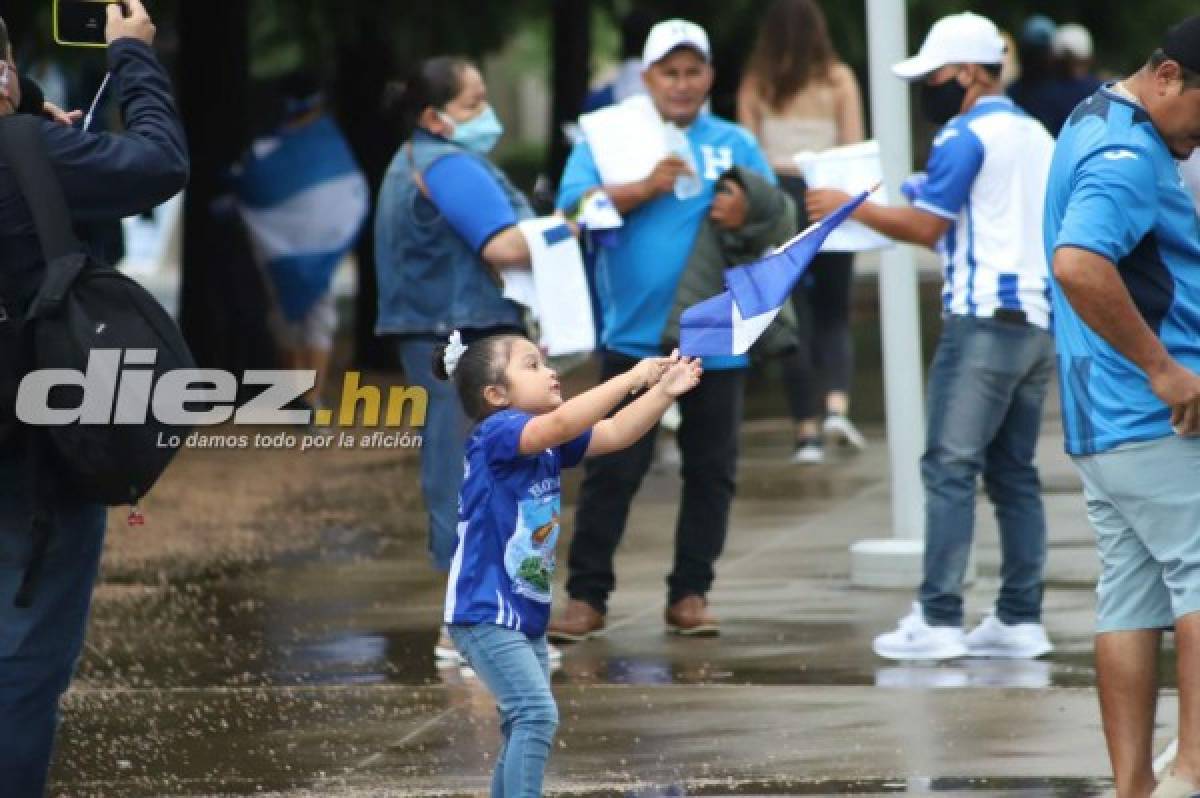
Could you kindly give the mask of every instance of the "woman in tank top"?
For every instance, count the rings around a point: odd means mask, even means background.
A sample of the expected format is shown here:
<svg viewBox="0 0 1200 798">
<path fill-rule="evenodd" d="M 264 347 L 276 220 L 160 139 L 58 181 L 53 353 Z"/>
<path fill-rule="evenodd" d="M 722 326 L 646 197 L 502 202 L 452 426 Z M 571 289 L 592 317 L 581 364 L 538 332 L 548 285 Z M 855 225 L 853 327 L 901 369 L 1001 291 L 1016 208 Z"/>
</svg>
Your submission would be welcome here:
<svg viewBox="0 0 1200 798">
<path fill-rule="evenodd" d="M 863 138 L 863 114 L 860 90 L 853 71 L 840 61 L 829 38 L 825 17 L 815 0 L 776 0 L 766 15 L 738 93 L 738 120 L 756 135 L 783 187 L 795 199 L 798 210 L 803 216 L 805 183 L 793 160 L 794 154 L 860 142 Z M 800 321 L 801 344 L 797 354 L 784 360 L 784 382 L 796 428 L 795 462 L 813 464 L 824 462 L 824 440 L 838 441 L 859 450 L 866 442 L 848 417 L 853 358 L 849 319 L 854 257 L 848 253 L 827 253 L 816 256 L 808 273 L 793 292 L 793 305 Z"/>
</svg>

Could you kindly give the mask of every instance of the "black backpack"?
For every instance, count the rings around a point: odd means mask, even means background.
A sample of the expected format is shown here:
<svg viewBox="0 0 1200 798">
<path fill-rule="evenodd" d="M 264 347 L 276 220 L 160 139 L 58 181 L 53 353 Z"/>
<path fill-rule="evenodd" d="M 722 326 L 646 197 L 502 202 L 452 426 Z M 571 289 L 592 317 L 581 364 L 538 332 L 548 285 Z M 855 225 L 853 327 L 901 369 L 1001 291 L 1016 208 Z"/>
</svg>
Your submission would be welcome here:
<svg viewBox="0 0 1200 798">
<path fill-rule="evenodd" d="M 39 116 L 15 115 L 0 119 L 0 156 L 14 175 L 34 218 L 46 266 L 41 286 L 27 308 L 1 307 L 8 320 L 0 322 L 0 349 L 8 342 L 13 356 L 2 356 L 9 366 L 0 368 L 0 436 L 6 426 L 21 426 L 15 419 L 16 381 L 34 369 L 71 369 L 86 373 L 93 350 L 152 350 L 154 364 L 136 366 L 141 371 L 152 371 L 151 391 L 161 375 L 173 369 L 196 369 L 196 364 L 177 326 L 155 299 L 138 283 L 86 254 L 74 235 L 64 194 L 47 156 Z M 151 488 L 173 458 L 189 429 L 159 423 L 150 409 L 143 423 L 70 424 L 63 426 L 31 426 L 21 430 L 29 448 L 34 484 L 34 557 L 18 602 L 28 599 L 28 586 L 47 545 L 49 516 L 56 491 L 112 506 L 136 503 Z M 147 408 L 150 399 L 134 380 L 120 387 Z M 81 398 L 75 392 L 59 401 L 67 407 L 78 406 Z M 53 392 L 48 405 L 56 406 Z"/>
</svg>

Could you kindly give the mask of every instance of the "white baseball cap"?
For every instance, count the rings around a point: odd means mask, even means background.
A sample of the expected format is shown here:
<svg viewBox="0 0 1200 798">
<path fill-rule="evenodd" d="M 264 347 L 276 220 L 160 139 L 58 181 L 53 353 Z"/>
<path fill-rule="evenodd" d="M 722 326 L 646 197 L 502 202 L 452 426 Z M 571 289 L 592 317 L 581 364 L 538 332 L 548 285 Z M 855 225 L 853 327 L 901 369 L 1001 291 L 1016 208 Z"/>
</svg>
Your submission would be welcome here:
<svg viewBox="0 0 1200 798">
<path fill-rule="evenodd" d="M 1081 25 L 1074 23 L 1069 23 L 1058 27 L 1053 40 L 1054 53 L 1059 56 L 1069 55 L 1081 60 L 1090 59 L 1093 54 L 1093 42 L 1089 31 Z"/>
<path fill-rule="evenodd" d="M 708 36 L 703 28 L 692 22 L 682 19 L 671 19 L 657 23 L 650 31 L 645 42 L 643 52 L 643 70 L 661 60 L 679 47 L 688 47 L 697 51 L 706 61 L 710 59 L 710 48 Z"/>
<path fill-rule="evenodd" d="M 930 30 L 917 54 L 893 66 L 893 73 L 905 81 L 919 80 L 948 64 L 1001 64 L 1004 60 L 1006 45 L 994 23 L 985 17 L 969 12 L 944 17 L 936 22 Z"/>
</svg>

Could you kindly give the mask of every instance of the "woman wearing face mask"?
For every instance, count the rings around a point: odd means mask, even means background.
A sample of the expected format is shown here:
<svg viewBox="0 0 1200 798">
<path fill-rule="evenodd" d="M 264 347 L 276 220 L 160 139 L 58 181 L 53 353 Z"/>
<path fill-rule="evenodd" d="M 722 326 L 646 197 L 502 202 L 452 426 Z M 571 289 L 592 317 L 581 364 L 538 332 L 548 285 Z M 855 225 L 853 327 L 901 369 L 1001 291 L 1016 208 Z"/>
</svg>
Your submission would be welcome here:
<svg viewBox="0 0 1200 798">
<path fill-rule="evenodd" d="M 423 62 L 409 80 L 389 87 L 386 105 L 397 115 L 404 140 L 386 174 L 380 191 L 376 221 L 376 263 L 379 301 L 376 334 L 395 338 L 407 384 L 424 386 L 429 398 L 421 455 L 421 485 L 429 517 L 429 552 L 436 568 L 449 572 L 457 541 L 457 494 L 463 479 L 463 449 L 468 423 L 454 390 L 431 373 L 432 353 L 453 330 L 460 330 L 466 344 L 499 333 L 524 333 L 520 307 L 503 298 L 497 268 L 528 266 L 531 253 L 516 223 L 534 216 L 528 201 L 487 157 L 504 130 L 488 101 L 486 86 L 478 69 L 466 59 L 441 55 Z M 457 653 L 444 631 L 434 650 L 440 661 L 457 662 Z"/>
</svg>

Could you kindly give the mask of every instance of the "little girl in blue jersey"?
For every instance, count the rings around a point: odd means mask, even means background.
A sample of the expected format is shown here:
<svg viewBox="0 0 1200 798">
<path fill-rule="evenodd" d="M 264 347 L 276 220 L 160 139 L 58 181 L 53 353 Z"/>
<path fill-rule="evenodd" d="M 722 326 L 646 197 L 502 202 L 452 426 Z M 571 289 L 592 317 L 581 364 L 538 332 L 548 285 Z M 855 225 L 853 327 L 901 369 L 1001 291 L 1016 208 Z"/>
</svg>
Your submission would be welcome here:
<svg viewBox="0 0 1200 798">
<path fill-rule="evenodd" d="M 546 637 L 560 515 L 560 471 L 590 457 L 617 451 L 634 443 L 656 425 L 675 399 L 698 384 L 702 371 L 698 361 L 678 356 L 645 359 L 632 369 L 568 401 L 563 400 L 557 376 L 534 344 L 518 335 L 495 335 L 463 347 L 457 331 L 433 364 L 437 376 L 453 380 L 466 413 L 478 422 L 466 445 L 466 469 L 459 503 L 458 543 L 448 580 L 444 620 L 457 649 L 497 698 L 504 737 L 490 789 L 493 798 L 540 797 L 545 765 L 559 719 L 550 686 Z M 606 418 L 624 399 L 642 393 L 610 418 Z"/>
</svg>

